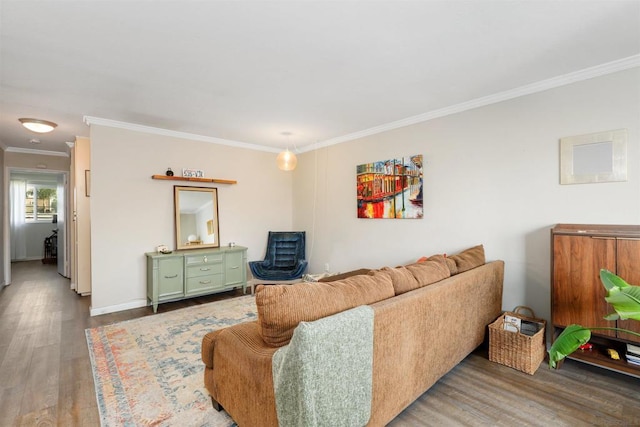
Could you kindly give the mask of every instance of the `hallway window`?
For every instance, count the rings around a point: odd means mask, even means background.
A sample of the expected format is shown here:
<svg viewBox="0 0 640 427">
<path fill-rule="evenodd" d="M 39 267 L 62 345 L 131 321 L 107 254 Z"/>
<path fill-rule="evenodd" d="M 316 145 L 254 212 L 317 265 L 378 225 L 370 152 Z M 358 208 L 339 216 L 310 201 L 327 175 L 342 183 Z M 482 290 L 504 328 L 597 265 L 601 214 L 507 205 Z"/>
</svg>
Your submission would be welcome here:
<svg viewBox="0 0 640 427">
<path fill-rule="evenodd" d="M 54 214 L 57 214 L 57 191 L 56 186 L 27 183 L 25 203 L 25 219 L 28 221 L 43 221 L 52 222 Z"/>
</svg>

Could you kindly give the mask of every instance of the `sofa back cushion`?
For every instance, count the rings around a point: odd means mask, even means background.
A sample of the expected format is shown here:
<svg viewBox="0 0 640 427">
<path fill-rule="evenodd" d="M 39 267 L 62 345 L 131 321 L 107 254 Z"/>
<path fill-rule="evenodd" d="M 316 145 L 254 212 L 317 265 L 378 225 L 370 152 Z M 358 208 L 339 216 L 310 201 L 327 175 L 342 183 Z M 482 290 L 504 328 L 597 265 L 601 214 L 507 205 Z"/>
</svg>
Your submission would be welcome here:
<svg viewBox="0 0 640 427">
<path fill-rule="evenodd" d="M 428 285 L 450 277 L 450 270 L 443 255 L 433 255 L 426 261 L 416 263 L 407 265 L 406 268 L 414 276 L 420 287 Z"/>
<path fill-rule="evenodd" d="M 452 269 L 452 274 L 462 273 L 463 272 L 477 267 L 486 263 L 485 255 L 483 246 L 482 244 L 465 250 L 455 255 L 449 256 L 449 259 L 454 260 L 456 265 L 456 269 L 455 273 Z"/>
<path fill-rule="evenodd" d="M 377 275 L 360 275 L 333 282 L 300 283 L 291 285 L 258 285 L 256 292 L 256 303 L 258 314 L 258 323 L 261 336 L 265 343 L 273 347 L 280 347 L 285 345 L 290 341 L 294 330 L 301 321 L 312 321 L 362 305 L 368 305 L 394 296 L 394 288 L 390 277 L 384 273 Z"/>
<path fill-rule="evenodd" d="M 389 267 L 383 267 L 380 271 L 368 273 L 372 275 L 382 273 L 386 273 L 391 279 L 394 289 L 395 295 L 397 295 L 419 288 L 420 284 L 411 272 L 403 266 L 393 268 Z"/>
</svg>

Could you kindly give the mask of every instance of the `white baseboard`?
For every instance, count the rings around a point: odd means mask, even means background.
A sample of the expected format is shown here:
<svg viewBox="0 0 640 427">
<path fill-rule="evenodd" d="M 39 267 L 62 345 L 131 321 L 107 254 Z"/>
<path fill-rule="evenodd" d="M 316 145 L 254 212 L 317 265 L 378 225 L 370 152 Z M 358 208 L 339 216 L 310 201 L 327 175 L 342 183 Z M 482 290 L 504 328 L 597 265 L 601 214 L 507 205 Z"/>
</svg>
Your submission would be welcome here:
<svg viewBox="0 0 640 427">
<path fill-rule="evenodd" d="M 116 312 L 121 311 L 137 308 L 143 307 L 147 306 L 147 299 L 143 299 L 141 300 L 137 300 L 122 304 L 110 306 L 99 308 L 90 308 L 90 315 L 94 316 Z"/>
<path fill-rule="evenodd" d="M 42 256 L 38 256 L 34 257 L 27 257 L 19 259 L 12 259 L 11 262 L 19 262 L 32 261 L 41 260 L 43 259 Z"/>
</svg>

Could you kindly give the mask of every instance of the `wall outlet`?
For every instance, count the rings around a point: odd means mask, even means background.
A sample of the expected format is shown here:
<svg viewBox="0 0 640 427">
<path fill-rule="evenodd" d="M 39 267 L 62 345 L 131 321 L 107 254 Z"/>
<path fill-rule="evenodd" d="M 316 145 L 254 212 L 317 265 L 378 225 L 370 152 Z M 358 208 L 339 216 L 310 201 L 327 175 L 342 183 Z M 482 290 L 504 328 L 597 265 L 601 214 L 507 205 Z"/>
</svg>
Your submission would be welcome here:
<svg viewBox="0 0 640 427">
<path fill-rule="evenodd" d="M 330 272 L 329 263 L 325 263 L 324 270 L 327 274 L 328 273 Z"/>
</svg>

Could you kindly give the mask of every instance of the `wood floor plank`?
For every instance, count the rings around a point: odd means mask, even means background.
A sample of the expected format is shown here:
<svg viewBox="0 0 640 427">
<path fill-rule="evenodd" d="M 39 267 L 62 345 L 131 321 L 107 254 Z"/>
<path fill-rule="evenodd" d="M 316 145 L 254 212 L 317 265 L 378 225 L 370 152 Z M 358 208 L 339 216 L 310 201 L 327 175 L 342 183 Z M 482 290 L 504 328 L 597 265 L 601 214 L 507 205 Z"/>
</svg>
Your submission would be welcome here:
<svg viewBox="0 0 640 427">
<path fill-rule="evenodd" d="M 9 345 L 2 363 L 0 367 L 0 384 L 4 387 L 11 388 L 24 383 L 30 366 L 31 360 L 35 345 L 35 338 L 34 334 L 15 334 Z"/>
<path fill-rule="evenodd" d="M 20 385 L 13 387 L 5 387 L 0 381 L 0 427 L 9 427 L 14 425 L 20 418 L 20 406 L 23 395 L 24 385 Z"/>
<path fill-rule="evenodd" d="M 98 426 L 99 418 L 90 361 L 84 329 L 155 314 L 150 307 L 146 307 L 93 317 L 89 317 L 90 297 L 79 297 L 69 286 L 69 281 L 58 275 L 54 265 L 44 265 L 37 261 L 12 264 L 13 284 L 0 290 L 0 426 Z M 640 380 L 568 360 L 559 371 L 551 371 L 545 364 L 532 376 L 489 361 L 485 349 L 479 349 L 457 366 L 388 424 L 393 427 L 438 426 L 587 426 L 596 425 L 619 426 L 640 426 Z M 241 295 L 241 290 L 160 305 L 158 311 L 164 312 Z"/>
<path fill-rule="evenodd" d="M 54 426 L 58 425 L 56 411 L 55 407 L 47 407 L 42 409 L 34 411 L 20 417 L 19 421 L 17 423 L 18 426 L 23 427 L 31 427 L 35 426 L 40 427 L 47 427 Z"/>
<path fill-rule="evenodd" d="M 39 346 L 33 353 L 29 371 L 26 376 L 25 381 L 25 387 L 23 397 L 21 404 L 21 414 L 39 413 L 39 410 L 43 408 L 55 408 L 58 400 L 60 357 L 60 346 L 57 344 L 46 346 Z"/>
</svg>

